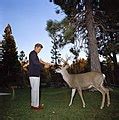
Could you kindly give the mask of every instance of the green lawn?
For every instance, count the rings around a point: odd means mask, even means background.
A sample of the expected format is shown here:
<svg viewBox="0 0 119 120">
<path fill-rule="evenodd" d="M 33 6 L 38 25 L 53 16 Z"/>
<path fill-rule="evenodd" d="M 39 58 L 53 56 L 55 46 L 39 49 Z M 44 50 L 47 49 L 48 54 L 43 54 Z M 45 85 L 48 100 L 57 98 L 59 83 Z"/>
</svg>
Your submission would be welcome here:
<svg viewBox="0 0 119 120">
<path fill-rule="evenodd" d="M 86 108 L 82 108 L 82 104 L 79 96 L 76 94 L 74 101 L 72 106 L 70 108 L 68 105 L 70 98 L 70 89 L 66 88 L 46 88 L 42 89 L 42 103 L 44 103 L 46 108 L 40 111 L 35 111 L 30 109 L 30 90 L 28 89 L 17 89 L 16 92 L 15 99 L 13 100 L 12 101 L 10 96 L 0 96 L 0 120 L 119 120 L 119 88 L 114 88 L 112 92 L 111 93 L 111 105 L 112 106 L 108 107 L 105 106 L 103 110 L 100 110 L 101 98 L 101 94 L 98 92 L 92 92 L 84 91 L 84 96 L 86 104 Z"/>
</svg>

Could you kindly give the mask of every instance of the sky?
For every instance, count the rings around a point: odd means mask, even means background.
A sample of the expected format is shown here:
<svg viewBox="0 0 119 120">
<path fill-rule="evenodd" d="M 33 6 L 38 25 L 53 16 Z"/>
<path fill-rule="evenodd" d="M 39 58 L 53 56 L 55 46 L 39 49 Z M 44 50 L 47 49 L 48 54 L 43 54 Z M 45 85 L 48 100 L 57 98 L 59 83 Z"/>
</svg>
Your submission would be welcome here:
<svg viewBox="0 0 119 120">
<path fill-rule="evenodd" d="M 12 30 L 13 36 L 14 36 L 17 48 L 18 53 L 23 50 L 28 58 L 29 53 L 34 49 L 34 45 L 37 43 L 41 43 L 43 46 L 43 48 L 39 56 L 41 59 L 47 62 L 51 61 L 51 56 L 50 52 L 52 47 L 51 39 L 48 35 L 48 32 L 44 29 L 46 29 L 46 24 L 49 19 L 56 20 L 60 20 L 65 17 L 64 16 L 63 14 L 56 14 L 55 9 L 56 11 L 57 6 L 52 3 L 49 2 L 49 0 L 0 0 L 0 40 L 4 39 L 3 38 L 2 35 L 4 34 L 4 30 L 8 23 L 9 25 L 10 23 Z M 64 48 L 66 49 L 61 50 L 62 57 L 66 57 L 69 56 L 69 51 L 67 50 L 71 47 L 69 46 L 68 46 Z M 85 58 L 85 55 L 83 51 L 80 55 L 81 56 Z"/>
<path fill-rule="evenodd" d="M 29 52 L 34 49 L 34 45 L 37 43 L 42 43 L 44 48 L 43 48 L 39 56 L 41 58 L 47 61 L 49 61 L 51 57 L 50 51 L 52 46 L 50 37 L 48 36 L 48 32 L 44 29 L 46 29 L 46 26 L 47 20 L 51 19 L 54 20 L 60 20 L 65 16 L 63 15 L 57 15 L 55 12 L 57 6 L 52 3 L 49 2 L 49 0 L 0 0 L 0 40 L 4 39 L 3 38 L 2 35 L 4 34 L 4 30 L 8 23 L 9 25 L 10 23 L 12 30 L 13 36 L 14 36 L 18 52 L 22 51 L 22 49 L 25 53 L 28 58 L 28 56 Z"/>
</svg>

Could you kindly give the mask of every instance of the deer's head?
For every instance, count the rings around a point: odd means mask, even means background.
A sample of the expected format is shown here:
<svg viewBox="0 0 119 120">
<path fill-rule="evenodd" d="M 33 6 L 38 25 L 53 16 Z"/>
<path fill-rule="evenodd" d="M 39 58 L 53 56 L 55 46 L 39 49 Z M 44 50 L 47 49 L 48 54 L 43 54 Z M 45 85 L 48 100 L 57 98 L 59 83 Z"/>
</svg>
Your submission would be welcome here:
<svg viewBox="0 0 119 120">
<path fill-rule="evenodd" d="M 63 65 L 61 65 L 55 70 L 57 73 L 61 73 L 65 71 L 66 71 L 67 68 L 69 68 L 68 59 L 65 61 L 62 57 L 61 61 L 63 62 Z"/>
</svg>

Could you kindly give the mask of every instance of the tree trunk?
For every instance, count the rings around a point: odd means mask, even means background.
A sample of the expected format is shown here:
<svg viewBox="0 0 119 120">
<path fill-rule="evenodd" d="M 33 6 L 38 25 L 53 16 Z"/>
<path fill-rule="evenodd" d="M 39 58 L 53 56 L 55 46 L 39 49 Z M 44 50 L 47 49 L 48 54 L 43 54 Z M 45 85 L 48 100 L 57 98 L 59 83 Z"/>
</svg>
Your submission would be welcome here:
<svg viewBox="0 0 119 120">
<path fill-rule="evenodd" d="M 116 52 L 114 51 L 113 50 L 112 55 L 110 54 L 108 54 L 111 59 L 113 62 L 113 67 L 112 72 L 113 70 L 113 75 L 114 77 L 113 76 L 114 80 L 113 81 L 115 82 L 113 83 L 119 85 L 119 81 L 118 70 L 118 65 L 116 56 Z"/>
<path fill-rule="evenodd" d="M 113 59 L 114 69 L 114 73 L 115 79 L 114 77 L 115 83 L 115 84 L 119 85 L 119 81 L 118 70 L 118 66 L 117 61 L 116 54 L 117 53 L 113 52 Z"/>
<path fill-rule="evenodd" d="M 98 51 L 97 43 L 95 31 L 94 20 L 93 16 L 93 12 L 91 4 L 91 0 L 87 0 L 86 3 L 86 25 L 88 33 L 88 37 L 89 43 L 88 41 L 89 45 L 88 47 L 89 49 L 90 58 L 91 62 L 90 60 L 91 64 L 91 71 L 96 71 L 101 72 L 101 68 L 100 63 Z"/>
</svg>

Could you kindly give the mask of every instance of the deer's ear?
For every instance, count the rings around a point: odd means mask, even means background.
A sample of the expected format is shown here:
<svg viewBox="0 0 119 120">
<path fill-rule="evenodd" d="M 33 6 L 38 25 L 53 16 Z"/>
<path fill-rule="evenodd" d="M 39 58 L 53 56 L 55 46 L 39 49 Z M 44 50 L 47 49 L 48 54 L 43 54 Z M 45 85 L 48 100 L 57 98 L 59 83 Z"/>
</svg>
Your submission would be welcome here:
<svg viewBox="0 0 119 120">
<path fill-rule="evenodd" d="M 66 62 L 65 61 L 62 57 L 61 60 L 62 62 Z"/>
<path fill-rule="evenodd" d="M 66 69 L 69 68 L 69 64 L 66 64 L 65 67 Z"/>
</svg>

